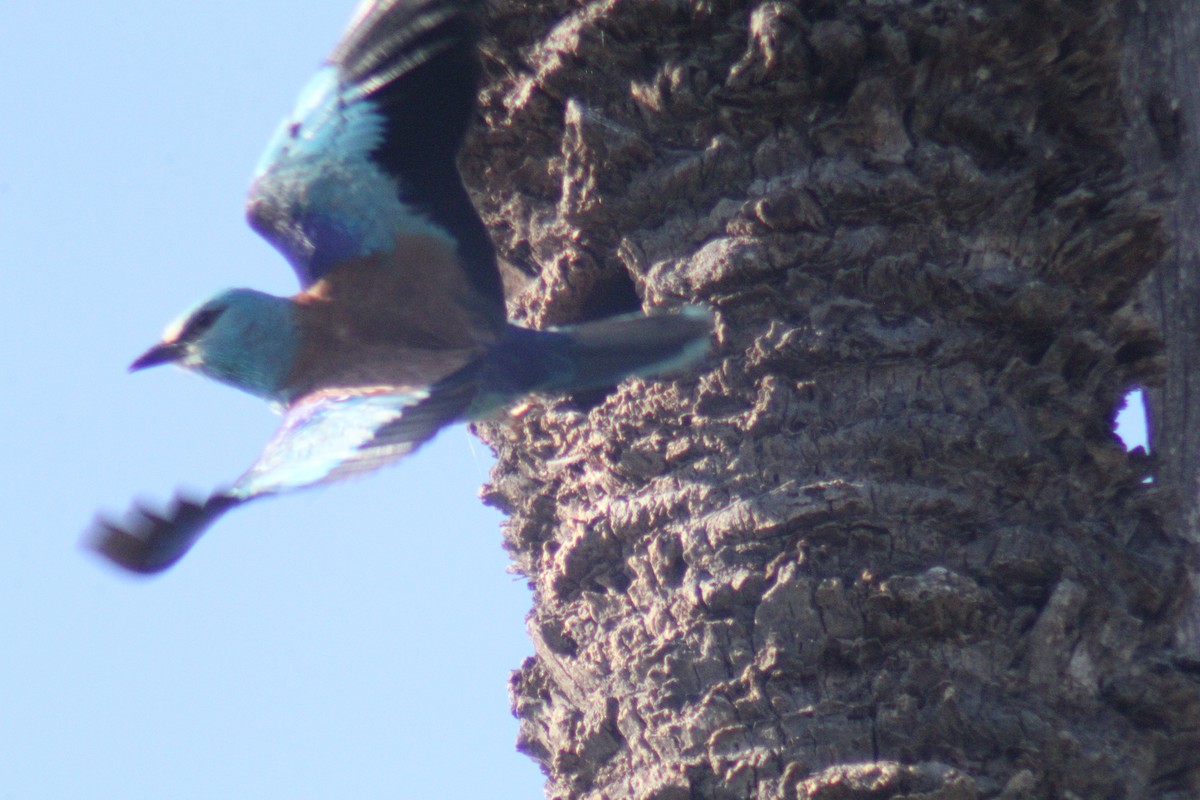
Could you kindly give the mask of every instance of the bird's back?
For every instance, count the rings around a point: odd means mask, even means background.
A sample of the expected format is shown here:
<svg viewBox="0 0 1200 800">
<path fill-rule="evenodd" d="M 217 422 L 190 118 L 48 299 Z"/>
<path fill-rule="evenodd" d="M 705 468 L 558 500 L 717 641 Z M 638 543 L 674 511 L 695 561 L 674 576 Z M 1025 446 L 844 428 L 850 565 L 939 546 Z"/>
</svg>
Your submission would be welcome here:
<svg viewBox="0 0 1200 800">
<path fill-rule="evenodd" d="M 496 324 L 487 299 L 480 296 L 461 270 L 448 267 L 455 257 L 450 244 L 433 235 L 399 236 L 392 251 L 347 261 L 295 297 L 302 340 L 292 376 L 287 381 L 295 396 L 328 387 L 392 386 L 402 388 L 433 385 L 492 347 L 500 339 L 505 326 Z"/>
</svg>

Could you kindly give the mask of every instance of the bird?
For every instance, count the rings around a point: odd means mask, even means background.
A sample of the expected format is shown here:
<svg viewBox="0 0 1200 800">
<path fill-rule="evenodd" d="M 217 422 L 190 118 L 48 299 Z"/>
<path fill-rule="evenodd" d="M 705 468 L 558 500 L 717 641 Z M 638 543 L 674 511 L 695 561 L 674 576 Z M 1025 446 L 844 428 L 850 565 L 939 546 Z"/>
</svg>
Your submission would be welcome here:
<svg viewBox="0 0 1200 800">
<path fill-rule="evenodd" d="M 282 423 L 249 468 L 232 482 L 199 499 L 180 494 L 161 512 L 137 503 L 121 522 L 99 515 L 85 536 L 85 545 L 121 569 L 144 575 L 160 573 L 178 562 L 217 519 L 247 502 L 363 474 L 404 458 L 449 424 L 493 417 L 531 394 L 568 393 L 613 386 L 628 376 L 651 376 L 683 370 L 707 353 L 715 319 L 709 309 L 687 304 L 676 313 L 630 314 L 540 331 L 509 322 L 493 243 L 457 171 L 457 156 L 476 109 L 480 69 L 478 61 L 479 9 L 471 0 L 368 0 L 358 6 L 343 36 L 301 92 L 257 164 L 246 202 L 247 222 L 288 260 L 301 285 L 298 293 L 285 298 L 242 287 L 223 291 L 184 314 L 130 368 L 131 372 L 171 363 L 261 398 L 282 414 Z"/>
</svg>

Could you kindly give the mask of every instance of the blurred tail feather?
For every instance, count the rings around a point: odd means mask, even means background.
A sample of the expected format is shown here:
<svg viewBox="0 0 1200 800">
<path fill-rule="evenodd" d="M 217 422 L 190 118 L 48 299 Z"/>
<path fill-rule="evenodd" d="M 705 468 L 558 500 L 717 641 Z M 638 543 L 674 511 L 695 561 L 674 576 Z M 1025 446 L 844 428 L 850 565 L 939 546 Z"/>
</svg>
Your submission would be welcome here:
<svg viewBox="0 0 1200 800">
<path fill-rule="evenodd" d="M 572 367 L 559 377 L 552 376 L 549 384 L 540 388 L 548 390 L 579 390 L 611 385 L 630 375 L 645 376 L 663 374 L 683 369 L 702 358 L 708 352 L 710 335 L 713 329 L 713 316 L 708 310 L 687 306 L 682 313 L 650 315 L 632 314 L 556 329 L 556 333 L 567 337 Z"/>
<path fill-rule="evenodd" d="M 532 392 L 574 392 L 611 386 L 632 375 L 647 376 L 682 370 L 707 354 L 714 316 L 707 310 L 689 306 L 680 313 L 652 315 L 632 314 L 548 330 L 538 330 L 509 326 L 504 339 L 483 358 L 464 369 L 463 374 L 470 374 L 480 387 L 473 403 L 464 416 L 471 418 L 484 417 Z"/>
</svg>

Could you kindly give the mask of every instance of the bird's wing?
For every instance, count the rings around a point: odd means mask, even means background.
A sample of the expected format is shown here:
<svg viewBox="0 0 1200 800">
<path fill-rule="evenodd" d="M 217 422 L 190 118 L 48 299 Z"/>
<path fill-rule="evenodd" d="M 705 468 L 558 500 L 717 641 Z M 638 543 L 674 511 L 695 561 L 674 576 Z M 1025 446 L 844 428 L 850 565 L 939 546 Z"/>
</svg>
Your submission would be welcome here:
<svg viewBox="0 0 1200 800">
<path fill-rule="evenodd" d="M 299 401 L 288 410 L 283 423 L 253 465 L 235 483 L 228 493 L 243 499 L 304 488 L 371 471 L 405 457 L 434 436 L 439 429 L 462 418 L 476 391 L 472 382 L 454 376 L 429 389 L 403 392 L 392 390 L 325 390 Z"/>
<path fill-rule="evenodd" d="M 429 389 L 406 392 L 379 390 L 325 391 L 301 400 L 289 409 L 282 424 L 253 465 L 230 487 L 200 501 L 177 496 L 168 511 L 159 514 L 139 504 L 125 524 L 99 518 L 85 539 L 85 544 L 117 565 L 138 574 L 161 573 L 178 561 L 219 517 L 236 506 L 259 497 L 305 488 L 373 470 L 401 459 L 432 438 L 439 429 L 463 417 L 475 394 L 474 368 L 467 368 Z"/>
<path fill-rule="evenodd" d="M 472 290 L 503 320 L 503 294 L 490 239 L 462 184 L 455 158 L 474 110 L 477 88 L 476 27 L 469 3 L 460 0 L 370 0 L 361 5 L 331 56 L 302 92 L 293 113 L 282 124 L 262 158 L 246 204 L 250 224 L 286 256 L 306 289 L 340 263 L 393 250 L 397 238 L 423 234 L 443 243 Z"/>
<path fill-rule="evenodd" d="M 220 491 L 201 501 L 178 495 L 163 514 L 153 511 L 141 504 L 136 504 L 129 520 L 120 524 L 102 517 L 97 519 L 85 537 L 84 544 L 120 567 L 135 573 L 146 575 L 162 572 L 176 563 L 220 516 L 243 501 Z"/>
</svg>

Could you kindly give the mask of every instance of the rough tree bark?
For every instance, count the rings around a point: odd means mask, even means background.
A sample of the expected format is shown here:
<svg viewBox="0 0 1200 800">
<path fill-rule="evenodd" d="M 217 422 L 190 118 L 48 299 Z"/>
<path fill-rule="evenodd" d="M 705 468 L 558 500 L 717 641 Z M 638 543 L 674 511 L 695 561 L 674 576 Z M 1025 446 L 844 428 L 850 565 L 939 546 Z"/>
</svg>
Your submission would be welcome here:
<svg viewBox="0 0 1200 800">
<path fill-rule="evenodd" d="M 1187 0 L 1147 4 L 1141 13 L 1127 14 L 1124 35 L 1124 84 L 1133 89 L 1124 95 L 1129 125 L 1128 151 L 1133 168 L 1144 174 L 1158 173 L 1166 197 L 1164 227 L 1170 249 L 1144 285 L 1142 309 L 1157 323 L 1165 342 L 1166 368 L 1162 381 L 1149 389 L 1156 481 L 1173 499 L 1165 509 L 1169 530 L 1200 545 L 1200 424 L 1200 371 L 1194 367 L 1200 363 L 1200 136 L 1200 8 Z M 1192 588 L 1189 605 L 1180 618 L 1177 642 L 1182 655 L 1200 665 L 1200 563 L 1190 569 Z"/>
<path fill-rule="evenodd" d="M 1145 16 L 1136 3 L 1066 1 L 597 0 L 593 3 L 490 1 L 484 122 L 462 160 L 503 256 L 513 267 L 512 309 L 533 325 L 555 324 L 632 308 L 703 302 L 720 314 L 713 356 L 675 382 L 628 381 L 607 395 L 537 400 L 517 419 L 480 426 L 500 458 L 486 497 L 511 515 L 506 534 L 515 564 L 536 589 L 529 627 L 536 653 L 512 679 L 523 750 L 544 765 L 552 798 L 1178 798 L 1200 794 L 1200 683 L 1171 647 L 1187 594 L 1188 538 L 1172 527 L 1171 493 L 1143 483 L 1145 461 L 1127 456 L 1111 432 L 1112 412 L 1126 386 L 1160 380 L 1159 336 L 1131 304 L 1138 283 L 1169 253 L 1173 196 L 1162 191 L 1163 153 L 1130 135 L 1164 108 L 1145 95 L 1130 47 Z"/>
</svg>

